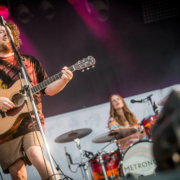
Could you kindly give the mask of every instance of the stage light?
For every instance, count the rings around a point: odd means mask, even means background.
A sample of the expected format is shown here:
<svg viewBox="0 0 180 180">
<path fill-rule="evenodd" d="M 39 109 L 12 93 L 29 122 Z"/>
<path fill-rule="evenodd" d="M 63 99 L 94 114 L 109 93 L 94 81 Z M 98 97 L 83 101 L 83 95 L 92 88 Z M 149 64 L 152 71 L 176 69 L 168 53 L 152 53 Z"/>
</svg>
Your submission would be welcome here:
<svg viewBox="0 0 180 180">
<path fill-rule="evenodd" d="M 19 4 L 17 7 L 17 12 L 16 10 L 18 18 L 21 22 L 25 23 L 29 22 L 33 15 L 31 14 L 29 8 L 24 4 Z"/>
<path fill-rule="evenodd" d="M 88 1 L 97 12 L 98 14 L 98 19 L 101 21 L 106 21 L 109 17 L 109 5 L 108 0 L 88 0 Z"/>
<path fill-rule="evenodd" d="M 53 5 L 47 0 L 42 0 L 40 4 L 40 8 L 45 16 L 46 18 L 50 19 L 54 17 L 55 13 L 55 11 Z"/>
<path fill-rule="evenodd" d="M 9 13 L 10 5 L 8 0 L 3 0 L 5 1 L 1 1 L 0 4 L 0 16 L 3 16 L 4 19 L 7 19 L 9 15 Z"/>
</svg>

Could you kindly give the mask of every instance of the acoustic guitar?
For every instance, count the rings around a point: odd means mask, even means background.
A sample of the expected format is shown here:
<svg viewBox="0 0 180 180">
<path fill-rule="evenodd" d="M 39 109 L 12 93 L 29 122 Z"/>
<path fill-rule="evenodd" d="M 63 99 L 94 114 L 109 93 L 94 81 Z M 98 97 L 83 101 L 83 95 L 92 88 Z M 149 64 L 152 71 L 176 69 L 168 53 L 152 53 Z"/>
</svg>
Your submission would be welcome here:
<svg viewBox="0 0 180 180">
<path fill-rule="evenodd" d="M 11 109 L 4 113 L 1 109 L 0 112 L 0 138 L 2 138 L 6 137 L 12 133 L 18 128 L 23 119 L 24 118 L 29 115 L 29 112 L 22 93 L 21 92 L 21 87 L 22 83 L 25 84 L 25 80 L 23 78 L 22 80 L 18 79 L 9 89 L 0 89 L 0 96 L 8 98 L 15 104 L 15 108 Z M 62 72 L 60 72 L 49 78 L 34 86 L 29 85 L 30 88 L 33 95 L 34 95 L 38 92 L 46 87 L 50 84 L 61 78 L 62 74 Z M 84 71 L 85 68 L 89 69 L 89 65 L 94 67 L 95 63 L 95 59 L 91 56 L 87 56 L 89 57 L 82 59 L 84 60 L 79 61 L 75 64 L 69 67 L 68 69 L 72 72 L 76 70 L 80 70 Z M 34 111 L 29 98 L 28 96 L 27 99 L 27 104 L 28 102 L 30 112 Z"/>
</svg>

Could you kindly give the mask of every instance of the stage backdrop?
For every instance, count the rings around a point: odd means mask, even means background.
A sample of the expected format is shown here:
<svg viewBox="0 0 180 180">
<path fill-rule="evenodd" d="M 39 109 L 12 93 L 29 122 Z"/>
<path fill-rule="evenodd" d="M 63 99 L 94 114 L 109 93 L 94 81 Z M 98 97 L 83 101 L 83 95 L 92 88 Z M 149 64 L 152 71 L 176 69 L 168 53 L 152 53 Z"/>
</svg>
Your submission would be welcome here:
<svg viewBox="0 0 180 180">
<path fill-rule="evenodd" d="M 97 136 L 108 131 L 107 123 L 109 116 L 110 105 L 109 102 L 103 104 L 71 112 L 51 117 L 46 118 L 45 128 L 45 132 L 47 140 L 51 153 L 58 164 L 64 173 L 76 180 L 80 180 L 83 179 L 80 169 L 75 173 L 72 173 L 69 169 L 67 163 L 64 148 L 66 146 L 68 151 L 71 155 L 74 163 L 80 163 L 80 154 L 75 142 L 61 143 L 55 143 L 54 140 L 59 136 L 70 131 L 78 129 L 87 128 L 92 128 L 92 133 L 85 137 L 80 140 L 82 150 L 86 150 L 95 153 L 109 143 L 101 143 L 97 144 L 92 142 L 92 139 Z M 150 103 L 136 103 L 132 104 L 130 101 L 133 99 L 138 100 L 143 99 L 152 94 L 153 94 L 152 99 L 154 103 L 154 100 L 157 104 L 163 97 L 166 97 L 171 91 L 173 89 L 180 91 L 180 85 L 176 85 L 159 90 L 157 90 L 125 98 L 126 103 L 130 109 L 136 116 L 140 123 L 144 117 L 149 116 L 154 114 L 152 107 Z M 41 179 L 34 167 L 27 166 L 28 180 L 36 180 Z M 104 151 L 109 152 L 117 149 L 115 144 L 110 144 Z M 2 174 L 4 180 L 11 180 L 10 176 Z M 71 166 L 73 171 L 76 171 L 77 165 Z M 161 108 L 162 110 L 162 106 L 158 106 L 160 112 Z"/>
</svg>

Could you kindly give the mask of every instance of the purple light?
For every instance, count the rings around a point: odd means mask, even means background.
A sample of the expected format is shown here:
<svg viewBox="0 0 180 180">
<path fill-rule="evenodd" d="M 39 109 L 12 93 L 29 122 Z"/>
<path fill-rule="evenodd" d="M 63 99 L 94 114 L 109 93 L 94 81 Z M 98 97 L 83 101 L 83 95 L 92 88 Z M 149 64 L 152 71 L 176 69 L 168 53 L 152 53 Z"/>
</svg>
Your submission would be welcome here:
<svg viewBox="0 0 180 180">
<path fill-rule="evenodd" d="M 4 5 L 0 5 L 0 16 L 3 16 L 5 20 L 6 19 L 7 19 L 9 15 L 9 9 Z"/>
</svg>

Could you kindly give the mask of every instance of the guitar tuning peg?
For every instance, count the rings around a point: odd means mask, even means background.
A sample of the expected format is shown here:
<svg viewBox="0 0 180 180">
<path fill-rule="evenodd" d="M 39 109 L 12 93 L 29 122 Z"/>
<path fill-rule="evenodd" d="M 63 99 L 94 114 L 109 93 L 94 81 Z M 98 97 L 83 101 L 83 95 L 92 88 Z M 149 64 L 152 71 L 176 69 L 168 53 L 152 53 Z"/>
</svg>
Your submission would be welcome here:
<svg viewBox="0 0 180 180">
<path fill-rule="evenodd" d="M 93 69 L 95 66 L 92 66 Z"/>
<path fill-rule="evenodd" d="M 87 68 L 88 71 L 90 68 Z"/>
<path fill-rule="evenodd" d="M 82 72 L 86 71 L 84 70 L 83 68 Z"/>
</svg>

